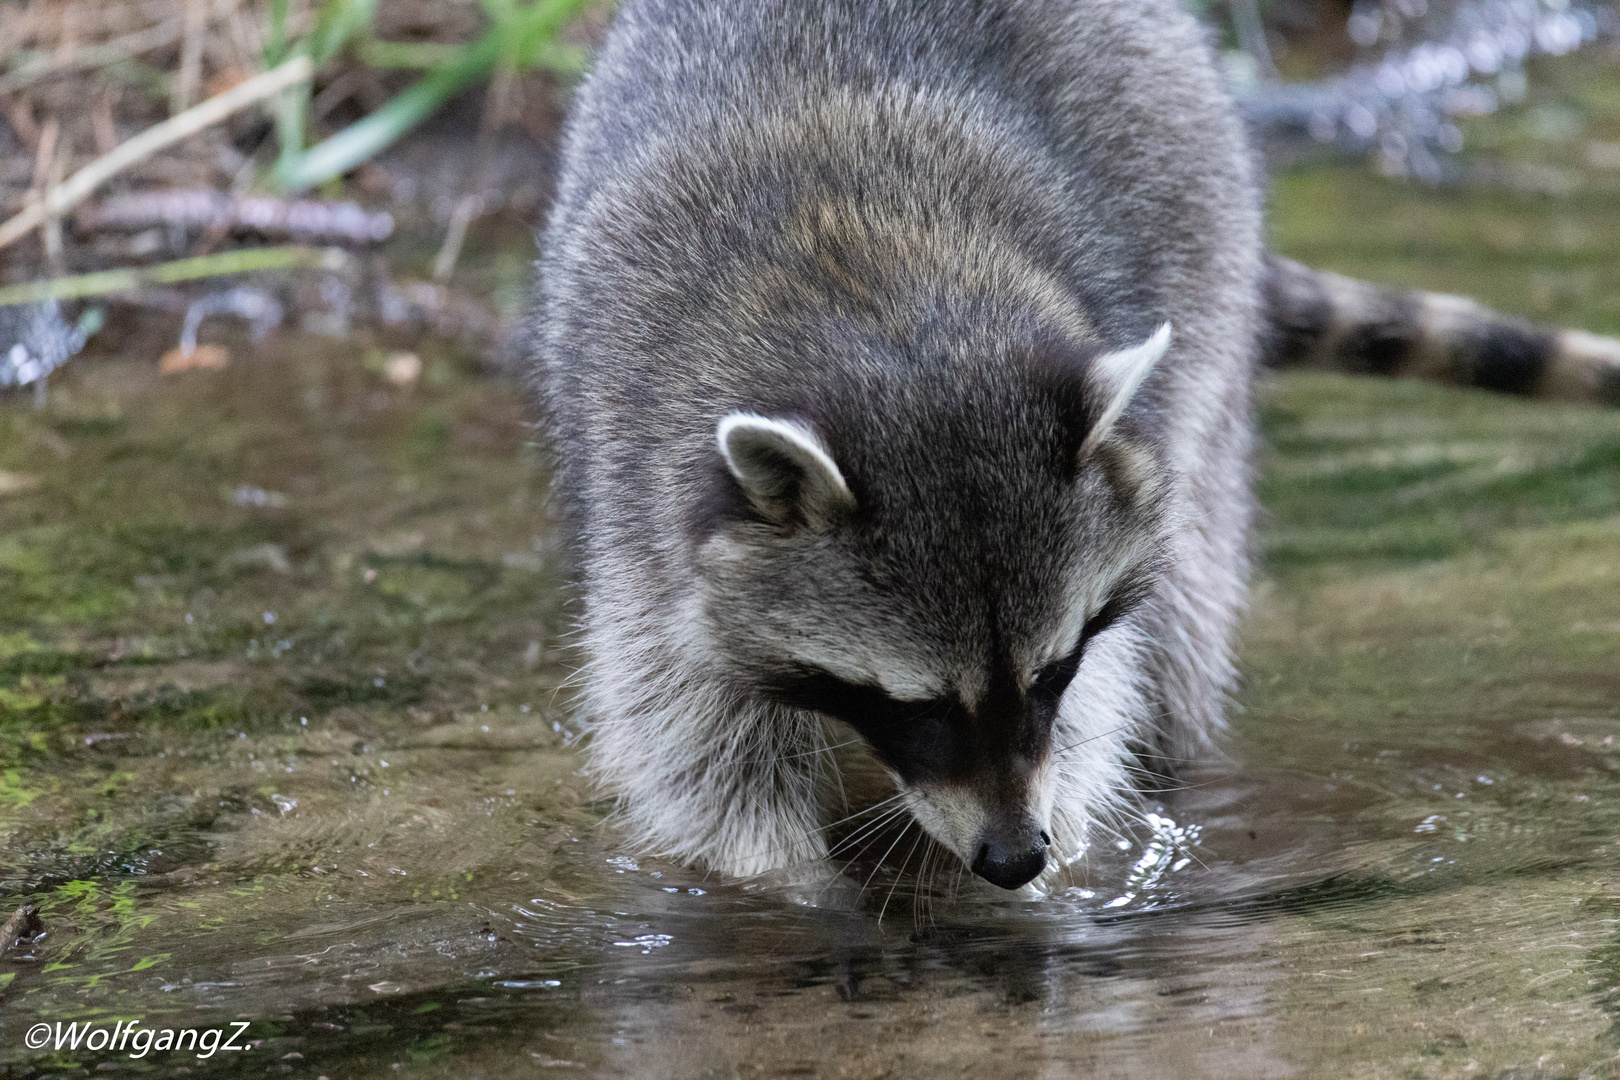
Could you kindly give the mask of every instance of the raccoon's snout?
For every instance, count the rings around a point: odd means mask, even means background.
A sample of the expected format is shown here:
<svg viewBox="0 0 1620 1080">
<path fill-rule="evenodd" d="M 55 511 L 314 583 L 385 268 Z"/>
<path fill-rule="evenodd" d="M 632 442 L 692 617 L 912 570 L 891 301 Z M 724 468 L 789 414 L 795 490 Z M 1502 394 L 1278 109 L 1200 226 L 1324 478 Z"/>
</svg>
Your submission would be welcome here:
<svg viewBox="0 0 1620 1080">
<path fill-rule="evenodd" d="M 981 835 L 971 867 L 972 872 L 993 884 L 1008 890 L 1017 889 L 1035 879 L 1046 868 L 1049 837 L 1028 815 L 1015 822 L 992 824 Z"/>
</svg>

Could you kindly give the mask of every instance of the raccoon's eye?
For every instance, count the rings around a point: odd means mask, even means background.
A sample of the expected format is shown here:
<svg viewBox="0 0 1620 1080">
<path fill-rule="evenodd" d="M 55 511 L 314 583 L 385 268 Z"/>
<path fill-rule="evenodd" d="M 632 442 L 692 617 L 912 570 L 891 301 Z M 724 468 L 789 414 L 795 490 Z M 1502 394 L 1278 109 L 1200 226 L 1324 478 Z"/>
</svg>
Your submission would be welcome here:
<svg viewBox="0 0 1620 1080">
<path fill-rule="evenodd" d="M 1030 697 L 1054 707 L 1074 677 L 1086 650 L 1092 639 L 1110 627 L 1135 606 L 1135 596 L 1117 596 L 1109 601 L 1084 625 L 1077 645 L 1069 654 L 1045 666 L 1037 674 L 1028 693 Z"/>
<path fill-rule="evenodd" d="M 1083 635 L 1080 645 L 1064 657 L 1047 665 L 1038 672 L 1030 688 L 1029 697 L 1037 701 L 1054 707 L 1076 674 L 1085 649 L 1086 639 Z"/>
</svg>

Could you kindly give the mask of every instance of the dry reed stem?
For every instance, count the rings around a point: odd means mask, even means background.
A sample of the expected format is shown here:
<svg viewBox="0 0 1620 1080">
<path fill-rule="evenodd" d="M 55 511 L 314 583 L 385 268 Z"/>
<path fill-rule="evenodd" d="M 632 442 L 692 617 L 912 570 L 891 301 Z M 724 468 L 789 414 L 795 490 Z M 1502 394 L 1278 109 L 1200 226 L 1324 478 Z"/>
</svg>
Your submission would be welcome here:
<svg viewBox="0 0 1620 1080">
<path fill-rule="evenodd" d="M 113 152 L 96 159 L 0 226 L 0 248 L 4 248 L 43 223 L 47 218 L 65 213 L 91 194 L 97 187 L 120 172 L 172 144 L 209 127 L 248 106 L 313 77 L 313 64 L 308 56 L 297 56 L 278 66 L 138 134 L 117 147 Z"/>
<path fill-rule="evenodd" d="M 61 276 L 65 271 L 64 242 L 60 215 L 51 214 L 43 223 L 42 236 L 47 267 L 52 276 Z M 54 142 L 53 151 L 47 166 L 42 191 L 47 191 L 61 184 L 70 159 L 70 147 L 59 136 Z"/>
<path fill-rule="evenodd" d="M 31 185 L 33 198 L 41 198 L 48 189 L 48 173 L 55 156 L 60 130 L 58 119 L 52 115 L 40 129 L 40 135 L 35 147 L 35 160 Z"/>
<path fill-rule="evenodd" d="M 182 22 L 160 24 L 101 44 L 73 47 L 25 65 L 0 77 L 0 94 L 8 94 L 50 77 L 99 67 L 171 44 L 182 36 Z"/>
<path fill-rule="evenodd" d="M 173 82 L 170 105 L 171 115 L 176 115 L 189 108 L 200 84 L 204 44 L 208 26 L 208 0 L 184 0 L 183 32 L 179 71 Z"/>
</svg>

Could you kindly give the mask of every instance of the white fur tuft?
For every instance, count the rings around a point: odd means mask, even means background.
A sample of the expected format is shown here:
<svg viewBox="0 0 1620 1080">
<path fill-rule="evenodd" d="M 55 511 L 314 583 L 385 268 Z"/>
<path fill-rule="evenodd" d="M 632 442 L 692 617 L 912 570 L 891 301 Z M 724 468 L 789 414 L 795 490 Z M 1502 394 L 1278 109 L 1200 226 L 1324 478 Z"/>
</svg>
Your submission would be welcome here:
<svg viewBox="0 0 1620 1080">
<path fill-rule="evenodd" d="M 1171 341 L 1171 324 L 1166 322 L 1142 344 L 1102 356 L 1095 361 L 1094 368 L 1105 391 L 1109 396 L 1109 401 L 1081 446 L 1080 453 L 1083 457 L 1102 442 L 1159 360 L 1165 355 Z"/>
</svg>

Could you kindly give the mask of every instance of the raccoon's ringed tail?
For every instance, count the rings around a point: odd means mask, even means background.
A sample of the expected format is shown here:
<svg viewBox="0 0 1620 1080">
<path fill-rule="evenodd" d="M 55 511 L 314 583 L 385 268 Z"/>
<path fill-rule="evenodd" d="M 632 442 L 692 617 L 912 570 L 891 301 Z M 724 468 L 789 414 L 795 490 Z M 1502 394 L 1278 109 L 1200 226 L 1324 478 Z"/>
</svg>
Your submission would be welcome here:
<svg viewBox="0 0 1620 1080">
<path fill-rule="evenodd" d="M 1554 336 L 1555 352 L 1542 377 L 1541 393 L 1552 399 L 1588 402 L 1596 401 L 1620 407 L 1620 340 L 1596 335 L 1578 330 L 1561 330 Z"/>
<path fill-rule="evenodd" d="M 1348 372 L 1407 377 L 1528 396 L 1592 404 L 1620 405 L 1620 341 L 1575 330 L 1550 331 L 1493 311 L 1468 298 L 1411 290 L 1399 290 L 1313 269 L 1273 254 L 1267 257 L 1264 287 L 1268 328 L 1266 366 L 1304 366 Z"/>
</svg>

